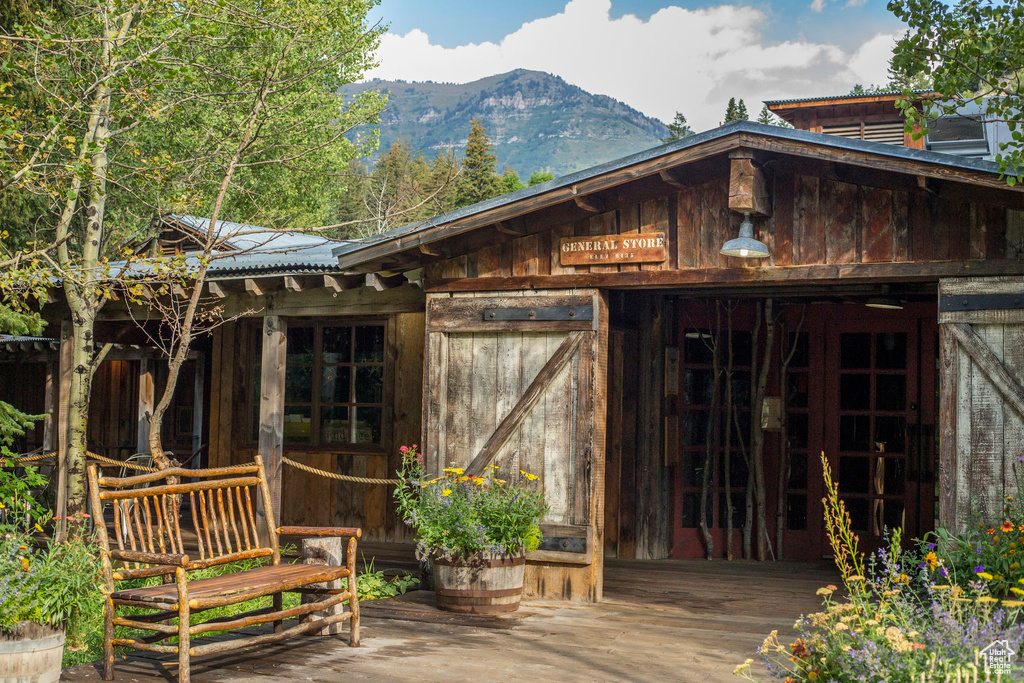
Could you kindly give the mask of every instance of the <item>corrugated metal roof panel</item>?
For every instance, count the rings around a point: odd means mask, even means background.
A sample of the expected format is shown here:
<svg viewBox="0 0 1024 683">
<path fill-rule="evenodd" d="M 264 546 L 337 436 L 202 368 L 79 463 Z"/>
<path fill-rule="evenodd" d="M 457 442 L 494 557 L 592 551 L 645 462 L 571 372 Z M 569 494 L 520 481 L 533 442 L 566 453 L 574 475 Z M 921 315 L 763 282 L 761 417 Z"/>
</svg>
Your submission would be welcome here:
<svg viewBox="0 0 1024 683">
<path fill-rule="evenodd" d="M 889 91 L 829 96 L 821 96 L 801 98 L 764 101 L 765 105 L 771 106 L 783 104 L 793 104 L 817 101 L 838 101 L 846 99 L 852 99 L 876 96 L 890 96 L 901 95 L 903 91 L 895 90 Z M 917 95 L 931 93 L 934 91 L 927 89 L 920 89 L 918 90 L 912 90 L 911 93 Z"/>
</svg>

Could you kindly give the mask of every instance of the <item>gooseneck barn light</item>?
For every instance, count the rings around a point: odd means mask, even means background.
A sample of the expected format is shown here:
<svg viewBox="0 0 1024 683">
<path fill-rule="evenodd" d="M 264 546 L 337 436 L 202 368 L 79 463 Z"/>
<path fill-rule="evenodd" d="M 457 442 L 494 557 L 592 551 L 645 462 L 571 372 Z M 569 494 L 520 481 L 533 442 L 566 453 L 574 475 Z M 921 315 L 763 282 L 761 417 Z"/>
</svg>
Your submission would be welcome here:
<svg viewBox="0 0 1024 683">
<path fill-rule="evenodd" d="M 744 258 L 764 258 L 770 256 L 765 244 L 755 239 L 753 235 L 753 227 L 749 213 L 744 213 L 744 218 L 740 225 L 738 237 L 727 241 L 723 246 L 720 253 L 723 255 Z"/>
</svg>

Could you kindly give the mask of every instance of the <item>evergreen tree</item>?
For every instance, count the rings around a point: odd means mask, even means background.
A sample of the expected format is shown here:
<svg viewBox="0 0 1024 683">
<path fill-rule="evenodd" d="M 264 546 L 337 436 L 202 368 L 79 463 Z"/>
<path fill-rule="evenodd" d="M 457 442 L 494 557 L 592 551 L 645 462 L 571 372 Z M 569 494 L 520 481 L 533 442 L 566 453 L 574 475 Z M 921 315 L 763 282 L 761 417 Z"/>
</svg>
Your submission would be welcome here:
<svg viewBox="0 0 1024 683">
<path fill-rule="evenodd" d="M 661 141 L 666 143 L 681 139 L 696 134 L 688 124 L 685 116 L 681 113 L 677 111 L 674 120 L 668 126 L 669 135 L 665 138 L 661 138 Z"/>
<path fill-rule="evenodd" d="M 734 121 L 743 120 L 749 120 L 749 116 L 745 104 L 742 99 L 737 101 L 736 98 L 730 98 L 727 107 L 723 124 L 727 124 Z"/>
<path fill-rule="evenodd" d="M 467 206 L 497 196 L 501 193 L 501 180 L 496 171 L 497 158 L 494 152 L 492 143 L 481 121 L 473 118 L 462 165 L 462 171 L 456 182 L 455 195 L 456 207 Z"/>
<path fill-rule="evenodd" d="M 749 120 L 749 115 L 746 107 L 744 102 L 741 98 L 737 103 L 736 110 L 736 120 Z"/>
<path fill-rule="evenodd" d="M 531 174 L 527 184 L 532 187 L 538 184 L 554 179 L 554 175 L 547 171 L 536 171 Z"/>
<path fill-rule="evenodd" d="M 510 166 L 506 165 L 503 173 L 501 177 L 502 189 L 502 194 L 507 194 L 524 188 L 525 187 L 518 175 Z"/>
<path fill-rule="evenodd" d="M 763 124 L 786 128 L 792 128 L 792 126 L 784 120 L 774 114 L 768 109 L 767 105 L 764 105 L 757 120 L 758 122 Z"/>
</svg>

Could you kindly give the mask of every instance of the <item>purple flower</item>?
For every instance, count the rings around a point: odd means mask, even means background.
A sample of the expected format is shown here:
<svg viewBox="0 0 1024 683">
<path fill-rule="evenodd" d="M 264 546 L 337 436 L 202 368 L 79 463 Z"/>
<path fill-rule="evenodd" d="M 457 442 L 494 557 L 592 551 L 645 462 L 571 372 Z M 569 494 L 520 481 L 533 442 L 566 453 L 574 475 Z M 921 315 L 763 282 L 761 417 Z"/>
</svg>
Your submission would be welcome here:
<svg viewBox="0 0 1024 683">
<path fill-rule="evenodd" d="M 928 547 L 930 549 L 934 549 L 937 547 L 936 544 L 928 544 L 927 548 Z"/>
<path fill-rule="evenodd" d="M 985 571 L 985 567 L 982 565 L 978 565 L 974 568 L 974 572 L 977 574 Z"/>
<path fill-rule="evenodd" d="M 940 569 L 940 575 L 944 578 L 948 578 L 949 573 L 947 569 L 943 567 L 943 568 Z"/>
</svg>

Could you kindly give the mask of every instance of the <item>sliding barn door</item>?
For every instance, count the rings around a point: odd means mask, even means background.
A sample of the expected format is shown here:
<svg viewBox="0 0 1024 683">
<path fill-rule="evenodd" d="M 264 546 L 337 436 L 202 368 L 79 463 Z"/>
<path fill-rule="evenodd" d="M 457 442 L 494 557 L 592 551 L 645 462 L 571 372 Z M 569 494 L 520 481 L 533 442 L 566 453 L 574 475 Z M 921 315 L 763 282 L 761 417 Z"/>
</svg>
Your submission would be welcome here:
<svg viewBox="0 0 1024 683">
<path fill-rule="evenodd" d="M 1005 496 L 1015 495 L 1013 466 L 1024 467 L 1017 459 L 1024 454 L 1024 279 L 1019 277 L 959 278 L 941 281 L 939 291 L 939 318 L 941 334 L 940 495 L 940 516 L 943 526 L 960 529 L 975 511 L 994 522 L 1001 520 Z"/>
<path fill-rule="evenodd" d="M 602 299 L 591 294 L 532 296 L 428 296 L 427 382 L 425 388 L 425 463 L 434 473 L 453 465 L 477 474 L 493 463 L 504 473 L 517 475 L 521 470 L 537 476 L 549 508 L 543 529 L 546 541 L 531 557 L 526 589 L 529 594 L 596 601 L 600 596 L 600 516 L 603 512 L 603 422 L 595 419 L 604 382 L 597 360 Z"/>
</svg>

